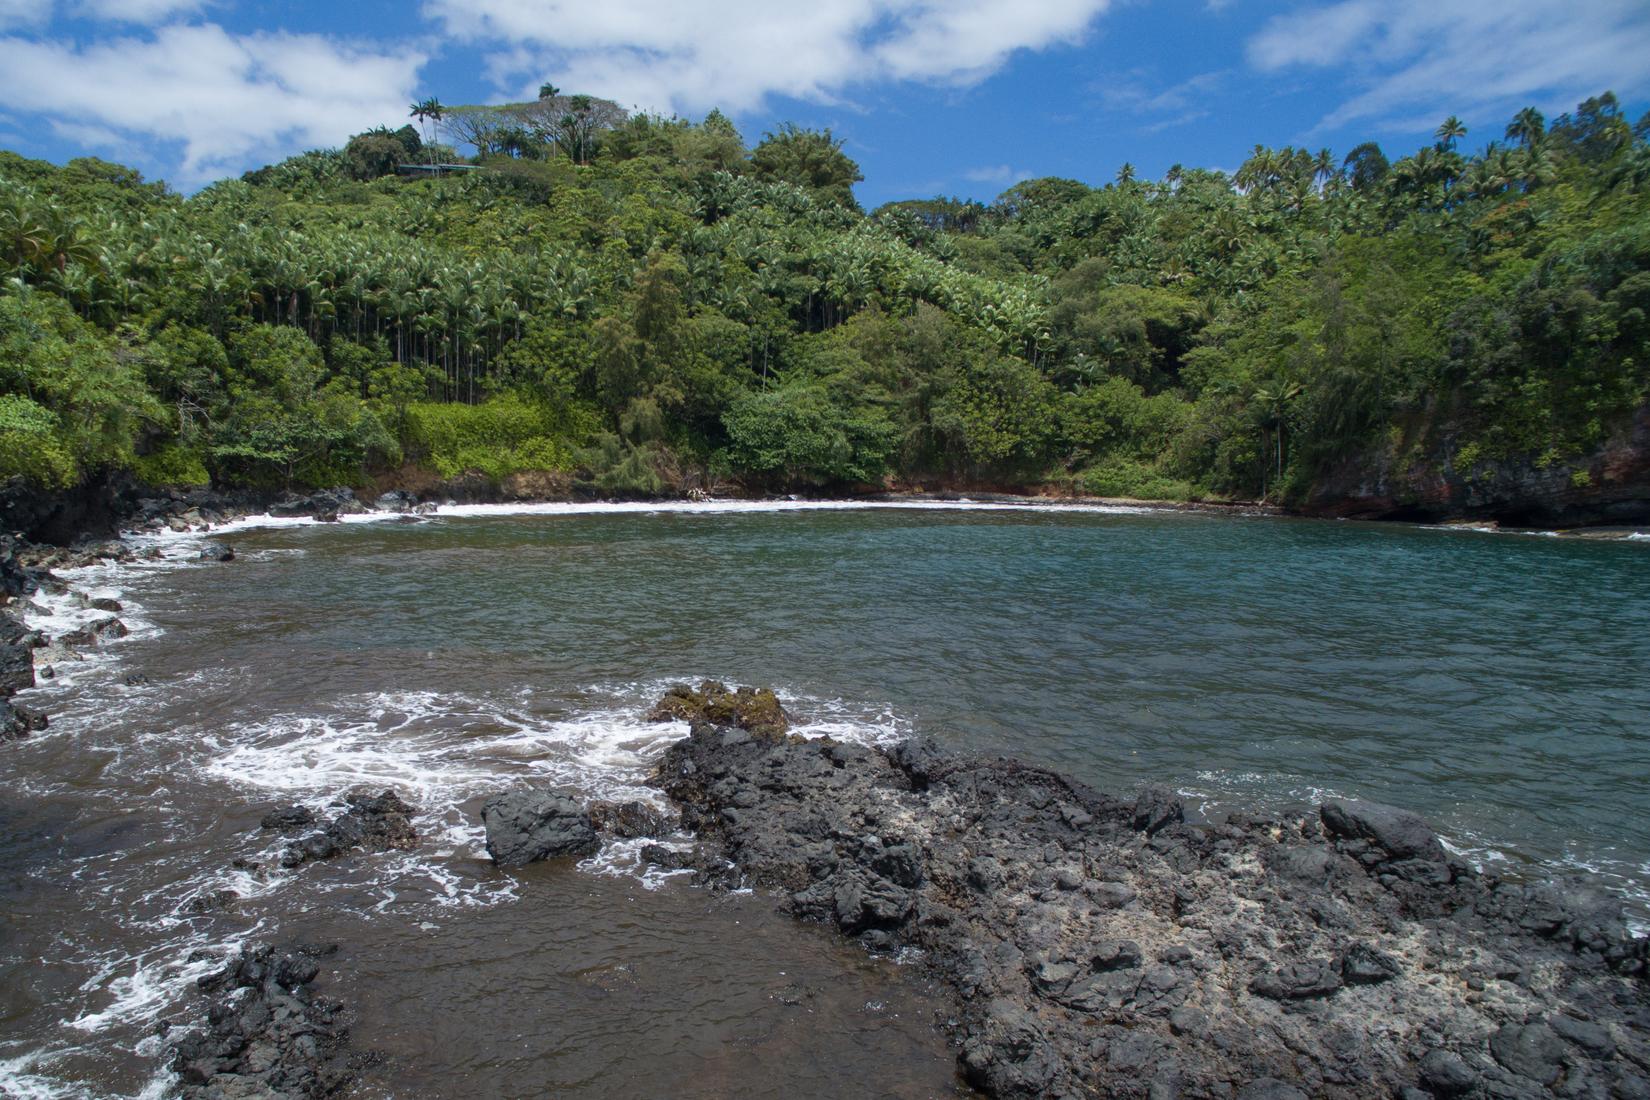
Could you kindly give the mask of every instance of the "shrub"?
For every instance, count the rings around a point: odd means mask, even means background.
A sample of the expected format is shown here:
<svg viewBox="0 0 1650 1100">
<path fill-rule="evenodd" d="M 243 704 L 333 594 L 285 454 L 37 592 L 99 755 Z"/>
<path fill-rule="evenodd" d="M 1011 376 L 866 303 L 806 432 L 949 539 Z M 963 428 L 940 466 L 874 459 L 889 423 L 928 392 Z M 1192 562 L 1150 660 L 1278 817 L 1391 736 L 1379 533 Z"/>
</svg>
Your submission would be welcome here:
<svg viewBox="0 0 1650 1100">
<path fill-rule="evenodd" d="M 134 471 L 141 482 L 151 486 L 195 487 L 209 485 L 210 477 L 202 456 L 198 451 L 176 444 L 169 444 L 147 454 L 139 456 L 134 460 Z"/>
<path fill-rule="evenodd" d="M 66 487 L 76 481 L 77 469 L 72 456 L 59 437 L 57 421 L 50 411 L 28 398 L 20 395 L 0 395 L 0 477 L 22 476 L 32 482 L 54 488 Z"/>
<path fill-rule="evenodd" d="M 730 440 L 729 453 L 738 467 L 790 483 L 817 484 L 877 482 L 886 474 L 888 458 L 897 447 L 897 433 L 885 414 L 875 408 L 847 409 L 831 402 L 821 387 L 795 384 L 766 391 L 746 394 L 735 401 L 723 419 Z"/>
<path fill-rule="evenodd" d="M 569 421 L 579 423 L 576 414 L 556 414 L 544 406 L 532 404 L 511 393 L 478 405 L 419 403 L 408 406 L 408 456 L 428 461 L 442 477 L 455 477 L 469 471 L 477 471 L 495 481 L 518 471 L 567 471 L 573 467 L 573 454 L 567 438 Z"/>
<path fill-rule="evenodd" d="M 1147 500 L 1183 501 L 1201 499 L 1202 495 L 1190 482 L 1165 475 L 1153 465 L 1126 458 L 1114 458 L 1081 472 L 1078 481 L 1080 487 L 1090 495 Z"/>
</svg>

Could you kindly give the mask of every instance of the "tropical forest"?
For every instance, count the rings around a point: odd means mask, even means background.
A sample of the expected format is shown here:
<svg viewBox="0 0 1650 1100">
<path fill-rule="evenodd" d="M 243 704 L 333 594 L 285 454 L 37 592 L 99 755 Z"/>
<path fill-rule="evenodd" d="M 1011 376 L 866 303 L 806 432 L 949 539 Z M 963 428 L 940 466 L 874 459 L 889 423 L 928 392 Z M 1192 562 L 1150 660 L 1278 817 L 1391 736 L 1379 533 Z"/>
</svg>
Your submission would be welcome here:
<svg viewBox="0 0 1650 1100">
<path fill-rule="evenodd" d="M 1487 478 L 1508 467 L 1555 471 L 1584 488 L 1591 458 L 1632 429 L 1650 391 L 1650 116 L 1631 120 L 1608 91 L 1553 119 L 1528 108 L 1488 135 L 1448 118 L 1420 150 L 1256 148 L 1233 172 L 1177 166 L 1155 181 L 1122 164 L 1110 180 L 1026 179 L 988 203 L 923 197 L 862 210 L 853 191 L 862 173 L 831 132 L 783 126 L 751 142 L 717 111 L 699 121 L 641 113 L 546 86 L 536 102 L 456 108 L 426 98 L 405 118 L 187 195 L 98 158 L 51 164 L 0 152 L 0 475 L 54 491 L 122 477 L 149 486 L 269 489 L 401 483 L 620 499 L 716 492 L 845 493 L 899 489 L 1016 490 L 1169 500 L 1321 501 L 1349 478 L 1388 480 L 1397 500 L 1430 477 Z"/>
</svg>

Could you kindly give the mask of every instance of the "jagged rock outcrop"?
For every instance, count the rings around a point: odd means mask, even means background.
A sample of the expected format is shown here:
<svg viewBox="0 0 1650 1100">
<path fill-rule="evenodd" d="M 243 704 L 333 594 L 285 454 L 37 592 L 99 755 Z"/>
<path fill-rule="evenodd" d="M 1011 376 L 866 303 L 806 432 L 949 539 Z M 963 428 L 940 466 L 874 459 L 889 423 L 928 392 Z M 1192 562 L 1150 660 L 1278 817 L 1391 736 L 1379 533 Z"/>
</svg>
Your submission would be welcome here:
<svg viewBox="0 0 1650 1100">
<path fill-rule="evenodd" d="M 173 1069 L 180 1075 L 177 1094 L 187 1100 L 310 1100 L 341 1094 L 355 1077 L 355 1064 L 347 1048 L 349 1029 L 342 1005 L 315 995 L 310 988 L 320 972 L 318 960 L 337 950 L 335 946 L 300 945 L 279 951 L 266 945 L 246 949 L 220 972 L 199 982 L 202 989 L 214 995 L 207 1008 L 205 1022 L 171 1044 Z"/>
<path fill-rule="evenodd" d="M 961 1065 L 970 1082 L 994 1095 L 1021 1097 L 1650 1097 L 1650 1002 L 1646 998 L 1647 941 L 1627 935 L 1617 905 L 1567 887 L 1496 880 L 1449 856 L 1419 817 L 1390 807 L 1338 800 L 1310 813 L 1235 815 L 1211 824 L 1187 824 L 1178 798 L 1159 788 L 1126 799 L 1099 793 L 1052 772 L 1003 759 L 965 759 L 918 740 L 888 751 L 701 722 L 666 754 L 656 777 L 701 840 L 695 861 L 708 881 L 727 878 L 776 890 L 794 915 L 831 924 L 878 952 L 915 947 L 956 995 Z M 681 859 L 663 848 L 648 851 L 668 867 Z"/>
<path fill-rule="evenodd" d="M 696 688 L 684 684 L 671 686 L 649 713 L 647 720 L 657 722 L 673 721 L 702 722 L 733 726 L 761 735 L 774 735 L 787 733 L 791 720 L 772 690 L 743 687 L 733 691 L 717 681 L 705 681 Z"/>
<path fill-rule="evenodd" d="M 413 512 L 419 503 L 416 495 L 408 490 L 399 489 L 386 492 L 378 496 L 374 502 L 374 508 L 379 511 L 387 511 L 405 514 Z"/>
<path fill-rule="evenodd" d="M 1591 453 L 1559 459 L 1540 453 L 1502 458 L 1477 458 L 1464 462 L 1449 433 L 1442 431 L 1432 449 L 1402 459 L 1380 452 L 1352 452 L 1314 484 L 1301 505 L 1307 514 L 1353 518 L 1443 520 L 1462 518 L 1489 519 L 1516 526 L 1563 527 L 1610 524 L 1630 525 L 1650 523 L 1650 407 L 1647 403 L 1620 431 Z"/>
<path fill-rule="evenodd" d="M 418 835 L 411 820 L 416 811 L 390 790 L 375 796 L 352 794 L 345 797 L 346 809 L 323 826 L 317 827 L 318 817 L 305 807 L 297 806 L 272 811 L 261 820 L 261 828 L 294 837 L 280 855 L 280 866 L 292 868 L 307 862 L 327 859 L 358 848 L 369 851 L 412 850 L 418 845 Z"/>
<path fill-rule="evenodd" d="M 270 503 L 268 508 L 269 514 L 279 517 L 339 515 L 364 513 L 369 509 L 358 500 L 353 490 L 345 487 L 339 487 L 317 491 L 309 494 L 289 493 Z"/>
</svg>

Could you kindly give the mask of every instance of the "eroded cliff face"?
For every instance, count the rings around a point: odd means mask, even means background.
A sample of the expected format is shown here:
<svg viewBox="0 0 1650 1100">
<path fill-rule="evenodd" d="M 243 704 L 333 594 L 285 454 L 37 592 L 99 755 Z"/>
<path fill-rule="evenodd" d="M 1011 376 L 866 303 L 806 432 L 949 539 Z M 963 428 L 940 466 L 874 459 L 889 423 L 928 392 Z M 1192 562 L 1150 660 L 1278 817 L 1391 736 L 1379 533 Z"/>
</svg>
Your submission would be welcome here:
<svg viewBox="0 0 1650 1100">
<path fill-rule="evenodd" d="M 1369 519 L 1484 519 L 1524 526 L 1547 527 L 1650 523 L 1650 407 L 1648 403 L 1610 441 L 1593 453 L 1559 461 L 1543 461 L 1539 455 L 1461 463 L 1454 439 L 1444 433 L 1426 455 L 1407 461 L 1378 453 L 1349 454 L 1340 466 L 1313 486 L 1300 509 L 1309 515 Z"/>
</svg>

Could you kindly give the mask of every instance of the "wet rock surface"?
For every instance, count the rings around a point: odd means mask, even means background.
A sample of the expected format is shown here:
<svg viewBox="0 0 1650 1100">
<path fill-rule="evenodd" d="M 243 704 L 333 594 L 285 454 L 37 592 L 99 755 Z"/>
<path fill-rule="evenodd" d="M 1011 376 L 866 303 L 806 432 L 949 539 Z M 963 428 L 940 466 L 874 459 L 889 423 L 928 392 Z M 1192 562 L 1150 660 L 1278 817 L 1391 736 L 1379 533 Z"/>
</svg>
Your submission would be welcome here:
<svg viewBox="0 0 1650 1100">
<path fill-rule="evenodd" d="M 104 640 L 125 637 L 130 631 L 119 618 L 114 616 L 105 617 L 64 633 L 55 639 L 56 643 L 77 648 L 92 647 Z"/>
<path fill-rule="evenodd" d="M 17 691 L 34 686 L 36 682 L 34 655 L 37 637 L 10 608 L 0 608 L 0 697 L 8 698 Z"/>
<path fill-rule="evenodd" d="M 373 506 L 379 511 L 384 511 L 400 513 L 411 513 L 418 505 L 418 498 L 410 491 L 399 489 L 386 492 L 377 497 Z"/>
<path fill-rule="evenodd" d="M 189 1100 L 304 1100 L 341 1094 L 354 1078 L 360 1061 L 348 1053 L 348 1022 L 341 1005 L 315 995 L 310 988 L 319 973 L 319 961 L 337 949 L 333 946 L 301 945 L 279 950 L 266 945 L 246 949 L 217 974 L 201 980 L 200 987 L 210 995 L 204 1024 L 171 1044 L 172 1064 L 180 1079 L 175 1094 Z"/>
<path fill-rule="evenodd" d="M 696 688 L 684 684 L 671 686 L 647 716 L 649 721 L 660 722 L 670 721 L 703 722 L 737 727 L 759 735 L 777 735 L 786 733 L 790 727 L 790 718 L 772 690 L 743 687 L 733 690 L 716 681 L 704 681 Z"/>
<path fill-rule="evenodd" d="M 678 820 L 675 814 L 645 802 L 635 801 L 620 803 L 605 801 L 597 801 L 590 804 L 588 811 L 592 825 L 600 832 L 626 839 L 666 837 L 678 829 Z"/>
<path fill-rule="evenodd" d="M 10 699 L 18 692 L 34 686 L 37 681 L 35 654 L 43 639 L 26 625 L 13 602 L 37 590 L 43 572 L 26 566 L 21 547 L 10 537 L 0 536 L 0 741 L 20 740 L 47 726 L 45 717 L 13 704 Z"/>
<path fill-rule="evenodd" d="M 335 520 L 341 514 L 359 514 L 369 510 L 357 498 L 353 491 L 346 486 L 318 491 L 306 496 L 292 492 L 270 503 L 268 510 L 271 515 L 279 517 L 306 516 L 318 517 L 330 516 Z"/>
<path fill-rule="evenodd" d="M 1221 1097 L 1650 1097 L 1650 999 L 1646 999 L 1646 940 L 1629 936 L 1613 902 L 1563 885 L 1501 881 L 1448 856 L 1424 821 L 1400 809 L 1350 801 L 1285 815 L 1233 815 L 1219 823 L 1188 824 L 1174 794 L 1158 788 L 1119 798 L 1010 760 L 961 758 L 920 740 L 887 751 L 700 721 L 666 755 L 656 776 L 700 841 L 692 857 L 650 847 L 643 858 L 710 869 L 729 861 L 728 882 L 775 889 L 795 916 L 829 923 L 877 952 L 916 948 L 956 997 L 961 1069 L 973 1084 L 996 1096 Z"/>
<path fill-rule="evenodd" d="M 261 820 L 261 828 L 294 837 L 281 853 L 279 861 L 282 867 L 293 868 L 312 861 L 328 859 L 355 849 L 371 851 L 411 850 L 417 846 L 418 835 L 410 820 L 416 811 L 392 792 L 386 791 L 376 796 L 353 794 L 345 797 L 346 809 L 320 828 L 315 827 L 319 819 L 306 807 L 297 806 L 271 811 Z"/>
<path fill-rule="evenodd" d="M 577 792 L 533 789 L 520 789 L 493 796 L 483 805 L 482 816 L 488 853 L 499 866 L 516 867 L 551 858 L 588 855 L 598 847 L 598 836 L 590 815 Z"/>
<path fill-rule="evenodd" d="M 0 699 L 0 741 L 12 741 L 27 738 L 31 733 L 46 730 L 50 722 L 46 715 L 15 704 L 10 699 Z"/>
</svg>

